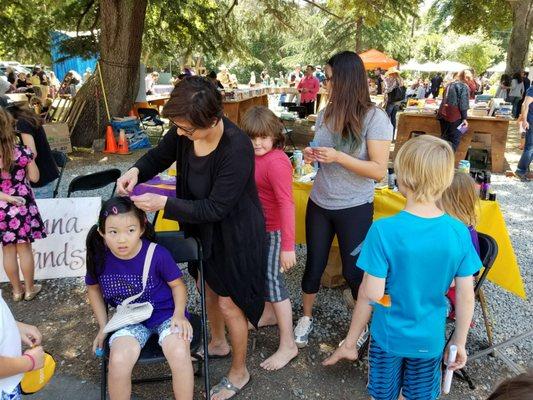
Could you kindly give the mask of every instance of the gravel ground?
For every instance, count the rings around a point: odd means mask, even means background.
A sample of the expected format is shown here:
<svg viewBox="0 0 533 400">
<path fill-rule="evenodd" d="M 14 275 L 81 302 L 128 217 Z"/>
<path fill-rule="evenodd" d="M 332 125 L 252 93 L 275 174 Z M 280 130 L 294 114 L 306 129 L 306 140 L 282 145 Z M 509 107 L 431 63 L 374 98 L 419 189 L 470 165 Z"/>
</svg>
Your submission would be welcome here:
<svg viewBox="0 0 533 400">
<path fill-rule="evenodd" d="M 298 358 L 281 371 L 268 373 L 259 368 L 259 363 L 276 349 L 277 333 L 276 328 L 266 328 L 251 333 L 249 365 L 254 379 L 239 398 L 252 399 L 309 399 L 314 398 L 337 399 L 366 399 L 365 384 L 367 370 L 364 362 L 358 362 L 353 365 L 347 363 L 325 370 L 319 363 L 336 345 L 347 331 L 351 314 L 345 307 L 342 297 L 342 288 L 321 290 L 317 301 L 315 330 L 312 335 L 309 347 L 301 352 Z M 45 335 L 47 347 L 56 357 L 59 363 L 58 372 L 91 382 L 98 382 L 98 365 L 89 351 L 96 329 L 85 296 L 83 280 L 70 278 L 46 282 L 44 292 L 35 302 L 14 304 L 7 300 L 17 318 L 38 325 Z M 525 183 L 500 175 L 493 175 L 493 185 L 506 220 L 508 229 L 523 276 L 528 300 L 522 300 L 489 282 L 484 286 L 494 324 L 495 343 L 529 330 L 533 324 L 532 302 L 533 292 L 532 250 L 533 246 L 532 214 L 533 183 Z M 493 357 L 485 357 L 469 365 L 469 370 L 478 388 L 470 391 L 464 382 L 456 381 L 449 399 L 484 399 L 495 385 L 504 378 L 512 375 L 503 362 Z M 72 155 L 64 175 L 60 195 L 66 195 L 67 184 L 74 176 L 113 167 L 125 171 L 143 152 L 139 151 L 129 156 L 109 156 L 103 161 L 104 155 L 76 153 Z M 297 253 L 298 265 L 286 276 L 296 318 L 301 314 L 300 283 L 305 261 L 305 246 L 299 246 Z M 533 368 L 533 338 L 505 349 L 505 354 L 522 368 Z M 171 386 L 166 384 L 136 386 L 133 391 L 139 399 L 170 398 Z M 480 310 L 476 306 L 475 327 L 471 330 L 468 347 L 471 353 L 484 346 L 487 342 Z M 512 128 L 506 158 L 512 167 L 517 161 L 519 154 L 515 147 L 517 130 Z M 212 380 L 215 384 L 230 364 L 228 360 L 212 362 Z M 198 310 L 198 301 L 192 290 L 192 281 L 187 278 L 191 294 L 191 308 Z M 104 197 L 108 197 L 110 189 L 98 191 Z M 201 388 L 201 381 L 197 380 L 197 393 Z M 0 285 L 9 294 L 8 285 Z"/>
</svg>

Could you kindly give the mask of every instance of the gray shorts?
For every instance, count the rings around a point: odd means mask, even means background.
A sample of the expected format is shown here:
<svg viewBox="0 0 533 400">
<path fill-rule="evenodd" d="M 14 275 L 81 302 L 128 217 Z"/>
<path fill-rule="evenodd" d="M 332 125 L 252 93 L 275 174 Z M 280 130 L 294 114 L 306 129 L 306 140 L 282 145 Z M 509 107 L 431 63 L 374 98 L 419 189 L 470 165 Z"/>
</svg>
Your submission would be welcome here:
<svg viewBox="0 0 533 400">
<path fill-rule="evenodd" d="M 267 272 L 266 276 L 267 280 L 266 285 L 266 301 L 271 302 L 280 302 L 289 298 L 289 297 L 282 274 L 280 271 L 281 231 L 273 231 L 271 232 L 267 232 L 268 238 L 268 255 Z"/>
</svg>

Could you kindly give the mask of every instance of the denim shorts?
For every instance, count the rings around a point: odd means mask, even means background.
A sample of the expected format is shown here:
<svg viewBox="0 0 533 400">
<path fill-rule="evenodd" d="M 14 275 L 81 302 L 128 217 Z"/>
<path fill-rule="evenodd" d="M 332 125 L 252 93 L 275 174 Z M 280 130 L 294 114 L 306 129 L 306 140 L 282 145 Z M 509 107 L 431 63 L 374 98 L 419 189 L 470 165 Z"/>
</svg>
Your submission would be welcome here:
<svg viewBox="0 0 533 400">
<path fill-rule="evenodd" d="M 32 188 L 32 189 L 34 193 L 34 197 L 37 199 L 42 199 L 53 198 L 53 194 L 57 181 L 57 179 L 41 187 L 37 188 Z"/>
<path fill-rule="evenodd" d="M 0 390 L 0 400 L 20 400 L 23 398 L 22 397 L 20 389 L 20 385 L 16 385 L 18 386 L 9 393 L 7 393 L 2 390 Z"/>
<path fill-rule="evenodd" d="M 133 337 L 139 342 L 141 349 L 145 346 L 150 336 L 154 334 L 158 334 L 159 338 L 158 342 L 161 347 L 164 338 L 171 334 L 171 317 L 157 326 L 152 328 L 148 328 L 142 324 L 129 325 L 120 329 L 113 333 L 109 340 L 109 346 L 111 347 L 114 340 L 120 337 Z"/>
</svg>

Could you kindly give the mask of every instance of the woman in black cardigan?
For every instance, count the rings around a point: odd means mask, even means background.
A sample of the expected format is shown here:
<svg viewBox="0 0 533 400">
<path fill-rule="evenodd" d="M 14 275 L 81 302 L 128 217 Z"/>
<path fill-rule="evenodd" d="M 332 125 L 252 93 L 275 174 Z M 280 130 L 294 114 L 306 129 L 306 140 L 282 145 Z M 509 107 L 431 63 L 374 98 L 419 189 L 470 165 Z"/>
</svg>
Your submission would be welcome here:
<svg viewBox="0 0 533 400">
<path fill-rule="evenodd" d="M 146 181 L 177 162 L 178 176 L 175 198 L 152 194 L 131 197 L 137 206 L 147 212 L 163 210 L 165 218 L 177 220 L 187 235 L 199 237 L 203 246 L 205 275 L 207 283 L 207 304 L 211 330 L 210 355 L 224 356 L 229 354 L 230 349 L 225 337 L 224 323 L 228 328 L 232 346 L 232 364 L 228 375 L 212 391 L 212 400 L 220 400 L 232 397 L 249 382 L 250 376 L 245 364 L 248 332 L 247 317 L 256 327 L 263 311 L 265 291 L 265 226 L 254 178 L 254 151 L 250 140 L 237 126 L 223 116 L 222 99 L 213 83 L 202 77 L 195 76 L 184 79 L 177 84 L 162 112 L 174 125 L 156 148 L 151 150 L 117 181 L 119 194 L 130 194 L 136 184 Z M 197 275 L 193 267 L 191 273 Z"/>
</svg>

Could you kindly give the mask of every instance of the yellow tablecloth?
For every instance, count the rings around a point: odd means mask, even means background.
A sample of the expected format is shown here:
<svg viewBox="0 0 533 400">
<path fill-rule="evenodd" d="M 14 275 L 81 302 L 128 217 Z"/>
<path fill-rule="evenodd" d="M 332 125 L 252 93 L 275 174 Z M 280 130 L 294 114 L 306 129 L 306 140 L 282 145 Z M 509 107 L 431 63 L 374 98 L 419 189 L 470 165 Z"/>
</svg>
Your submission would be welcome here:
<svg viewBox="0 0 533 400">
<path fill-rule="evenodd" d="M 511 243 L 504 219 L 498 203 L 494 201 L 481 201 L 481 215 L 476 230 L 489 235 L 497 241 L 499 250 L 497 258 L 488 276 L 489 280 L 521 298 L 526 298 L 524 286 L 517 261 Z M 310 191 L 313 183 L 300 183 L 296 182 L 292 185 L 296 211 L 296 243 L 305 244 L 305 213 Z M 392 215 L 400 211 L 405 206 L 405 198 L 400 194 L 387 189 L 376 189 L 374 205 L 374 219 Z M 159 213 L 156 223 L 156 231 L 166 231 L 179 229 L 177 222 L 161 218 L 163 213 Z"/>
<path fill-rule="evenodd" d="M 519 268 L 499 204 L 495 201 L 481 201 L 480 218 L 475 230 L 489 235 L 495 239 L 498 245 L 498 255 L 494 264 L 488 275 L 489 280 L 521 298 L 526 298 L 525 291 Z M 392 215 L 400 211 L 405 206 L 405 198 L 397 192 L 386 189 L 376 189 L 374 205 L 374 219 Z M 293 192 L 296 209 L 296 243 L 301 244 L 305 243 L 305 213 L 307 201 L 312 187 L 312 183 L 293 183 Z"/>
</svg>

